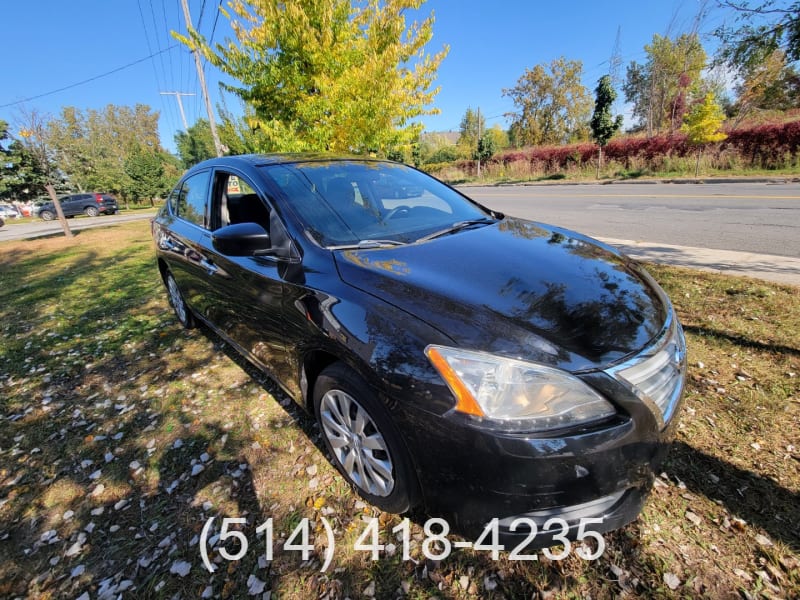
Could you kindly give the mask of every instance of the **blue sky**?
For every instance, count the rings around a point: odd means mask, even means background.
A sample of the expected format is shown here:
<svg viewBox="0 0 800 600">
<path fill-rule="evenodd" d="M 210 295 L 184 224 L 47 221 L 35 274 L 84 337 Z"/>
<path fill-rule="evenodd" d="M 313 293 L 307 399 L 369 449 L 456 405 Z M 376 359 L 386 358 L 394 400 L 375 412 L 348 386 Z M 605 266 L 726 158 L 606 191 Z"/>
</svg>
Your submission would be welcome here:
<svg viewBox="0 0 800 600">
<path fill-rule="evenodd" d="M 80 109 L 102 109 L 106 104 L 131 105 L 143 103 L 160 112 L 161 144 L 174 151 L 173 135 L 183 127 L 175 97 L 159 93 L 177 91 L 198 94 L 182 98 L 189 125 L 205 114 L 191 54 L 168 34 L 170 30 L 185 31 L 179 0 L 35 0 L 31 2 L 4 2 L 2 39 L 5 57 L 0 75 L 0 118 L 13 123 L 20 109 L 58 116 L 62 106 L 74 106 Z M 607 73 L 618 30 L 622 63 L 621 76 L 630 60 L 644 61 L 644 47 L 655 33 L 674 34 L 689 30 L 701 3 L 697 0 L 611 0 L 607 2 L 573 0 L 564 3 L 538 0 L 427 0 L 419 13 L 435 13 L 434 37 L 429 47 L 432 53 L 447 43 L 451 51 L 439 69 L 438 84 L 442 89 L 434 102 L 442 114 L 422 119 L 428 131 L 456 129 L 467 107 L 480 108 L 488 123 L 506 125 L 504 114 L 514 109 L 510 100 L 502 95 L 502 89 L 512 87 L 526 69 L 562 56 L 584 63 L 584 84 L 592 91 L 599 77 Z M 220 16 L 213 30 L 219 0 L 188 0 L 193 20 L 202 33 L 218 42 L 231 34 L 224 16 Z M 239 99 L 218 90 L 219 73 L 210 65 L 205 66 L 213 104 L 223 101 L 236 113 Z M 723 14 L 714 10 L 701 26 L 701 32 L 709 32 L 721 23 Z M 715 40 L 707 35 L 702 38 L 708 53 L 712 52 Z"/>
</svg>

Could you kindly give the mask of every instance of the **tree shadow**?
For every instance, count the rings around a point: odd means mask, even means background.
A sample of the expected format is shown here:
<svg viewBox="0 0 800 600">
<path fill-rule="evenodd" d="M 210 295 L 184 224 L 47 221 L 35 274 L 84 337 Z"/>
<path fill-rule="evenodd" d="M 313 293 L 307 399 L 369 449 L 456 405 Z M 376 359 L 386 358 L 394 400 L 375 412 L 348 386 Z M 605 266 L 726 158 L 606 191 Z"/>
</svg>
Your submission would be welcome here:
<svg viewBox="0 0 800 600">
<path fill-rule="evenodd" d="M 773 539 L 782 541 L 796 551 L 800 550 L 800 494 L 782 487 L 774 481 L 751 471 L 742 469 L 728 462 L 705 453 L 683 442 L 677 441 L 672 444 L 667 464 L 670 474 L 677 476 L 692 491 L 724 505 L 729 512 L 749 523 L 766 531 Z"/>
<path fill-rule="evenodd" d="M 761 342 L 727 332 L 707 327 L 692 325 L 683 325 L 684 331 L 692 334 L 725 340 L 739 346 L 763 352 L 771 352 L 784 354 L 796 357 L 800 357 L 800 349 L 783 345 L 774 344 Z"/>
</svg>

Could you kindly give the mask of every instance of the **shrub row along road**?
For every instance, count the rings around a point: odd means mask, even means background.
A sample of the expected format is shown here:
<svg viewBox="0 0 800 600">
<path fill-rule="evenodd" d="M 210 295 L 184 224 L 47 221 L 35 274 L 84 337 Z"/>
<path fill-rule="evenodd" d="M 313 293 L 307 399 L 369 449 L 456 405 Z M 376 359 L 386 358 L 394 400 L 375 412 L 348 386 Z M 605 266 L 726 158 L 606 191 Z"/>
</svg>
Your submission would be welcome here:
<svg viewBox="0 0 800 600">
<path fill-rule="evenodd" d="M 566 227 L 596 237 L 784 256 L 800 259 L 800 183 L 616 183 L 611 185 L 589 184 L 579 185 L 565 184 L 488 187 L 469 186 L 460 189 L 488 207 L 519 217 Z"/>
</svg>

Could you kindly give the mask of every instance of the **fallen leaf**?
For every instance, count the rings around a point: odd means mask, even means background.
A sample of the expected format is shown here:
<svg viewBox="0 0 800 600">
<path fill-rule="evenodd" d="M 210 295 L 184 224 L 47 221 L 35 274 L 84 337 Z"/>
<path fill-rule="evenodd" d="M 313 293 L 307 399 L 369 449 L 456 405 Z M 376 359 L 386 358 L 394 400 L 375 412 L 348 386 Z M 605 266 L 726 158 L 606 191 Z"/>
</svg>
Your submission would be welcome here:
<svg viewBox="0 0 800 600">
<path fill-rule="evenodd" d="M 681 584 L 681 580 L 675 574 L 671 573 L 664 573 L 663 578 L 664 583 L 672 590 L 676 590 Z"/>
<path fill-rule="evenodd" d="M 175 561 L 170 568 L 170 573 L 179 575 L 180 577 L 184 577 L 190 572 L 191 568 L 191 563 L 184 561 Z"/>
</svg>

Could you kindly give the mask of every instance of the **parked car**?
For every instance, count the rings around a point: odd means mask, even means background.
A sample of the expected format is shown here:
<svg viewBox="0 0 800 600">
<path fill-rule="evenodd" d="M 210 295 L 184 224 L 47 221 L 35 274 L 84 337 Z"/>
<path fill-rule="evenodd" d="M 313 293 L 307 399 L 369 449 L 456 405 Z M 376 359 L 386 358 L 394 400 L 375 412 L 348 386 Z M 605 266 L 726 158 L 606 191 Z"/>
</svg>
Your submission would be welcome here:
<svg viewBox="0 0 800 600">
<path fill-rule="evenodd" d="M 112 215 L 118 211 L 118 207 L 116 199 L 110 195 L 102 193 L 92 192 L 94 193 L 86 193 L 72 194 L 59 197 L 59 202 L 66 218 L 82 214 L 93 217 L 103 214 Z M 38 216 L 46 221 L 53 220 L 57 215 L 55 207 L 51 201 L 38 208 Z"/>
<path fill-rule="evenodd" d="M 152 223 L 159 271 L 178 319 L 187 328 L 203 322 L 274 379 L 302 407 L 315 415 L 333 463 L 361 496 L 382 510 L 401 513 L 417 506 L 448 521 L 453 531 L 475 538 L 492 522 L 502 543 L 516 543 L 530 534 L 521 522 L 539 526 L 533 544 L 543 548 L 564 537 L 542 531 L 553 517 L 565 520 L 569 540 L 585 535 L 585 520 L 596 533 L 617 528 L 637 518 L 674 432 L 685 379 L 685 341 L 678 319 L 665 293 L 640 265 L 606 245 L 566 229 L 507 216 L 487 208 L 422 172 L 393 162 L 353 158 L 252 155 L 211 159 L 186 172 Z M 414 193 L 391 194 L 391 186 Z"/>
<path fill-rule="evenodd" d="M 1 217 L 7 220 L 12 218 L 17 219 L 22 218 L 22 215 L 14 205 L 5 203 L 0 203 L 0 217 Z"/>
</svg>

